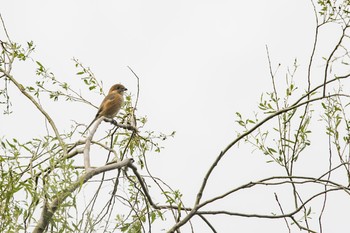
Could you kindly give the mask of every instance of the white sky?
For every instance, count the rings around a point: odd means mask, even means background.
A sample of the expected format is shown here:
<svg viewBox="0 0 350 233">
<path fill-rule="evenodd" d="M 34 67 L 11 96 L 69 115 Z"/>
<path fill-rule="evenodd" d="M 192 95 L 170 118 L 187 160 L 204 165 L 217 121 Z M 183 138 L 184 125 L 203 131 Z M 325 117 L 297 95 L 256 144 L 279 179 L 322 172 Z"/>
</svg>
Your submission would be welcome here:
<svg viewBox="0 0 350 233">
<path fill-rule="evenodd" d="M 221 149 L 234 139 L 239 128 L 234 123 L 235 111 L 254 116 L 261 93 L 271 89 L 265 45 L 269 46 L 273 68 L 282 63 L 282 74 L 298 58 L 301 71 L 305 70 L 312 44 L 315 23 L 311 1 L 262 0 L 240 1 L 160 1 L 42 1 L 0 1 L 0 10 L 12 40 L 23 43 L 32 39 L 36 45 L 35 60 L 39 60 L 63 81 L 77 83 L 72 58 L 78 58 L 85 66 L 89 66 L 98 78 L 103 80 L 106 90 L 114 83 L 122 83 L 136 96 L 136 81 L 126 66 L 130 66 L 139 75 L 141 88 L 138 115 L 148 115 L 148 129 L 164 132 L 178 131 L 175 137 L 164 143 L 165 149 L 161 154 L 149 154 L 149 162 L 154 174 L 162 178 L 174 188 L 182 191 L 187 204 L 191 207 L 202 177 Z M 251 154 L 252 149 L 246 149 L 244 155 L 230 152 L 210 181 L 206 196 L 210 196 L 252 180 L 274 174 L 285 174 L 274 164 L 265 165 L 266 157 L 258 153 Z M 14 130 L 14 124 L 25 130 L 23 136 L 33 137 L 33 132 L 45 130 L 43 126 L 28 124 L 40 117 L 24 98 L 13 99 L 13 115 L 1 117 L 1 136 L 18 137 L 19 130 Z M 215 225 L 220 232 L 227 232 L 230 227 L 242 232 L 287 232 L 283 220 L 272 221 L 222 217 Z M 64 101 L 47 107 L 61 129 L 68 130 L 72 120 L 88 124 L 97 110 L 82 104 L 67 105 Z M 266 198 L 274 198 L 270 195 L 262 196 L 254 190 L 237 195 L 244 201 L 225 202 L 223 206 L 232 205 L 232 210 L 270 214 L 271 208 L 262 206 Z M 17 79 L 25 83 L 36 78 L 34 73 L 23 72 L 31 69 L 25 66 L 15 72 Z M 97 105 L 102 101 L 94 95 L 90 100 Z M 206 227 L 202 228 L 196 225 L 198 232 L 208 232 Z M 300 82 L 305 83 L 305 76 L 300 75 Z M 340 216 L 330 224 L 334 228 L 334 221 L 342 221 Z M 330 43 L 328 38 L 319 43 Z M 19 94 L 13 89 L 13 95 Z"/>
</svg>

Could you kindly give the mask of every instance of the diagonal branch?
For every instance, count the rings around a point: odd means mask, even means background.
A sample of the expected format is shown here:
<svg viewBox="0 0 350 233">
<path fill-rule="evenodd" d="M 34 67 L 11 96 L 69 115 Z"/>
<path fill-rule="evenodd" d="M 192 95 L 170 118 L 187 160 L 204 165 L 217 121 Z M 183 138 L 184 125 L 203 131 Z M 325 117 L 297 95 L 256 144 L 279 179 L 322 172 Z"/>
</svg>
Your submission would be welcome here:
<svg viewBox="0 0 350 233">
<path fill-rule="evenodd" d="M 44 116 L 47 120 L 51 126 L 58 141 L 63 151 L 63 156 L 66 156 L 67 152 L 67 149 L 65 144 L 62 138 L 61 137 L 59 132 L 54 122 L 50 116 L 34 98 L 29 94 L 26 91 L 22 84 L 18 83 L 16 79 L 14 79 L 14 77 L 2 68 L 0 66 L 0 71 L 21 91 L 23 95 L 27 97 L 35 106 Z"/>
<path fill-rule="evenodd" d="M 134 159 L 128 158 L 120 162 L 106 165 L 94 169 L 90 169 L 79 177 L 78 180 L 73 183 L 67 188 L 60 193 L 53 199 L 51 203 L 45 203 L 42 211 L 41 216 L 33 232 L 34 233 L 40 233 L 44 232 L 58 207 L 63 203 L 66 198 L 74 192 L 74 191 L 93 177 L 101 173 L 116 169 L 119 169 L 123 167 L 131 166 Z"/>
<path fill-rule="evenodd" d="M 349 95 L 335 94 L 330 95 L 318 97 L 317 98 L 309 99 L 303 102 L 299 103 L 300 99 L 292 105 L 288 107 L 275 112 L 256 124 L 256 125 L 247 131 L 240 135 L 234 140 L 230 143 L 221 151 L 219 155 L 214 161 L 207 172 L 203 179 L 202 184 L 197 194 L 195 204 L 192 210 L 180 221 L 173 226 L 168 232 L 173 232 L 180 227 L 185 224 L 196 214 L 198 210 L 202 205 L 200 202 L 205 188 L 209 178 L 211 174 L 220 161 L 223 157 L 234 145 L 247 136 L 253 132 L 261 126 L 270 120 L 281 114 L 298 108 L 301 106 L 330 97 L 339 96 L 350 97 Z M 318 88 L 324 86 L 322 85 L 318 86 L 313 91 L 318 89 Z M 345 76 L 350 77 L 350 74 Z M 303 206 L 305 205 L 300 205 Z"/>
<path fill-rule="evenodd" d="M 324 72 L 324 77 L 323 92 L 323 96 L 327 95 L 326 94 L 326 85 L 328 74 L 329 66 L 331 62 L 331 60 L 341 44 L 342 44 L 344 37 L 345 39 L 346 33 L 345 34 L 347 27 L 348 29 L 348 24 L 346 24 L 342 31 L 342 34 L 338 42 L 332 51 L 328 58 L 326 62 L 326 66 Z"/>
<path fill-rule="evenodd" d="M 339 94 L 332 94 L 334 95 L 330 95 L 323 97 L 323 96 L 312 99 L 307 100 L 301 103 L 291 105 L 291 106 L 280 110 L 266 117 L 266 118 L 259 122 L 253 127 L 239 136 L 222 150 L 219 155 L 209 169 L 206 174 L 203 180 L 202 184 L 198 193 L 197 196 L 195 205 L 198 205 L 200 201 L 210 175 L 219 162 L 222 158 L 232 146 L 233 146 L 238 142 L 253 132 L 265 123 L 277 116 L 283 113 L 299 108 L 299 107 L 309 103 L 321 100 L 325 98 L 327 98 L 335 96 L 339 96 L 341 95 Z M 348 97 L 350 96 L 344 95 L 340 96 L 344 96 Z"/>
</svg>

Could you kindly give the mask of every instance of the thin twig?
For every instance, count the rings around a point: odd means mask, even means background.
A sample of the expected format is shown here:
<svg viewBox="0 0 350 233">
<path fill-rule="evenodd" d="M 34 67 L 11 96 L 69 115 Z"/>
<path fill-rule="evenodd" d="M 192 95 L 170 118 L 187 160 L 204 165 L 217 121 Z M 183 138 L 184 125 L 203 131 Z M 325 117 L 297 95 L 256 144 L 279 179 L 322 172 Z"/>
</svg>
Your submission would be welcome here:
<svg viewBox="0 0 350 233">
<path fill-rule="evenodd" d="M 274 193 L 275 199 L 277 203 L 282 214 L 284 215 L 284 212 L 282 207 L 279 201 L 278 197 L 276 193 Z M 286 218 L 284 218 L 284 220 L 288 229 L 288 232 L 290 233 L 291 231 L 290 227 L 289 226 L 288 222 Z"/>
</svg>

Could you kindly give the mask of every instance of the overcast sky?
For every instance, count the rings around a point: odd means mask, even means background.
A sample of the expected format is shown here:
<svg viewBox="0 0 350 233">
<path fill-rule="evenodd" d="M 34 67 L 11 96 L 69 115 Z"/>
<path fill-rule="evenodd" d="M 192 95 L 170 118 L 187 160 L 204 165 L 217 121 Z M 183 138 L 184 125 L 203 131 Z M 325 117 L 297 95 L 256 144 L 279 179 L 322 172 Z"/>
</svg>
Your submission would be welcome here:
<svg viewBox="0 0 350 233">
<path fill-rule="evenodd" d="M 234 139 L 239 128 L 234 124 L 235 111 L 254 116 L 261 93 L 272 90 L 265 47 L 269 47 L 273 67 L 280 63 L 282 73 L 298 58 L 301 71 L 305 69 L 311 50 L 315 23 L 311 1 L 294 0 L 208 1 L 201 0 L 193 1 L 178 0 L 174 1 L 155 0 L 147 1 L 9 1 L 0 0 L 0 10 L 12 40 L 22 43 L 33 40 L 37 48 L 33 57 L 54 72 L 57 78 L 67 82 L 78 83 L 72 57 L 77 58 L 94 72 L 97 78 L 102 80 L 106 90 L 114 83 L 123 83 L 131 93 L 136 94 L 136 81 L 126 66 L 131 66 L 140 78 L 140 100 L 137 114 L 149 117 L 147 128 L 165 133 L 176 131 L 176 137 L 164 143 L 165 148 L 161 154 L 150 154 L 149 159 L 154 175 L 161 177 L 174 188 L 182 190 L 185 202 L 191 207 L 202 178 L 208 167 L 223 148 Z M 233 150 L 213 178 L 206 197 L 252 180 L 283 172 L 276 164 L 265 165 L 266 157 L 258 153 L 251 154 L 252 149 L 247 149 L 245 154 L 235 154 Z M 18 137 L 18 131 L 13 129 L 14 124 L 24 129 L 23 136 L 33 137 L 32 132 L 45 130 L 27 122 L 34 122 L 41 114 L 31 114 L 35 109 L 24 98 L 13 102 L 14 115 L 0 116 L 2 132 L 11 137 Z M 94 117 L 96 110 L 84 104 L 66 105 L 61 103 L 46 107 L 62 130 L 68 130 L 72 120 L 87 124 Z M 286 232 L 284 221 L 271 221 L 224 217 L 217 228 L 223 233 L 226 225 L 244 232 Z M 246 193 L 246 202 L 233 204 L 232 210 L 251 212 L 265 200 L 254 192 Z M 25 83 L 35 78 L 35 73 L 28 73 L 29 67 L 18 70 L 14 66 L 17 80 Z M 90 98 L 94 104 L 99 105 L 101 97 L 94 95 Z M 269 214 L 269 208 L 262 207 L 260 213 Z M 306 81 L 301 74 L 300 82 Z M 13 88 L 13 95 L 18 94 Z"/>
</svg>

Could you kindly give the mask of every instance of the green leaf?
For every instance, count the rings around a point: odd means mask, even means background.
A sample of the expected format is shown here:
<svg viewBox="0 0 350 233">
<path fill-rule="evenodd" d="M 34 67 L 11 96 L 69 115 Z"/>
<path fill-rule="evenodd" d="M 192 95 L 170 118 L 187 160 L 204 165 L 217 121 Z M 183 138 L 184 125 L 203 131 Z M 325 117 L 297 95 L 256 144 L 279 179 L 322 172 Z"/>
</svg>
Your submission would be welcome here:
<svg viewBox="0 0 350 233">
<path fill-rule="evenodd" d="M 276 153 L 277 151 L 272 148 L 268 147 L 267 148 L 270 153 Z"/>
<path fill-rule="evenodd" d="M 248 119 L 247 122 L 248 123 L 254 124 L 256 123 L 252 120 Z"/>
<path fill-rule="evenodd" d="M 43 65 L 38 61 L 36 61 L 37 65 L 40 65 L 38 66 L 43 67 Z"/>
</svg>

